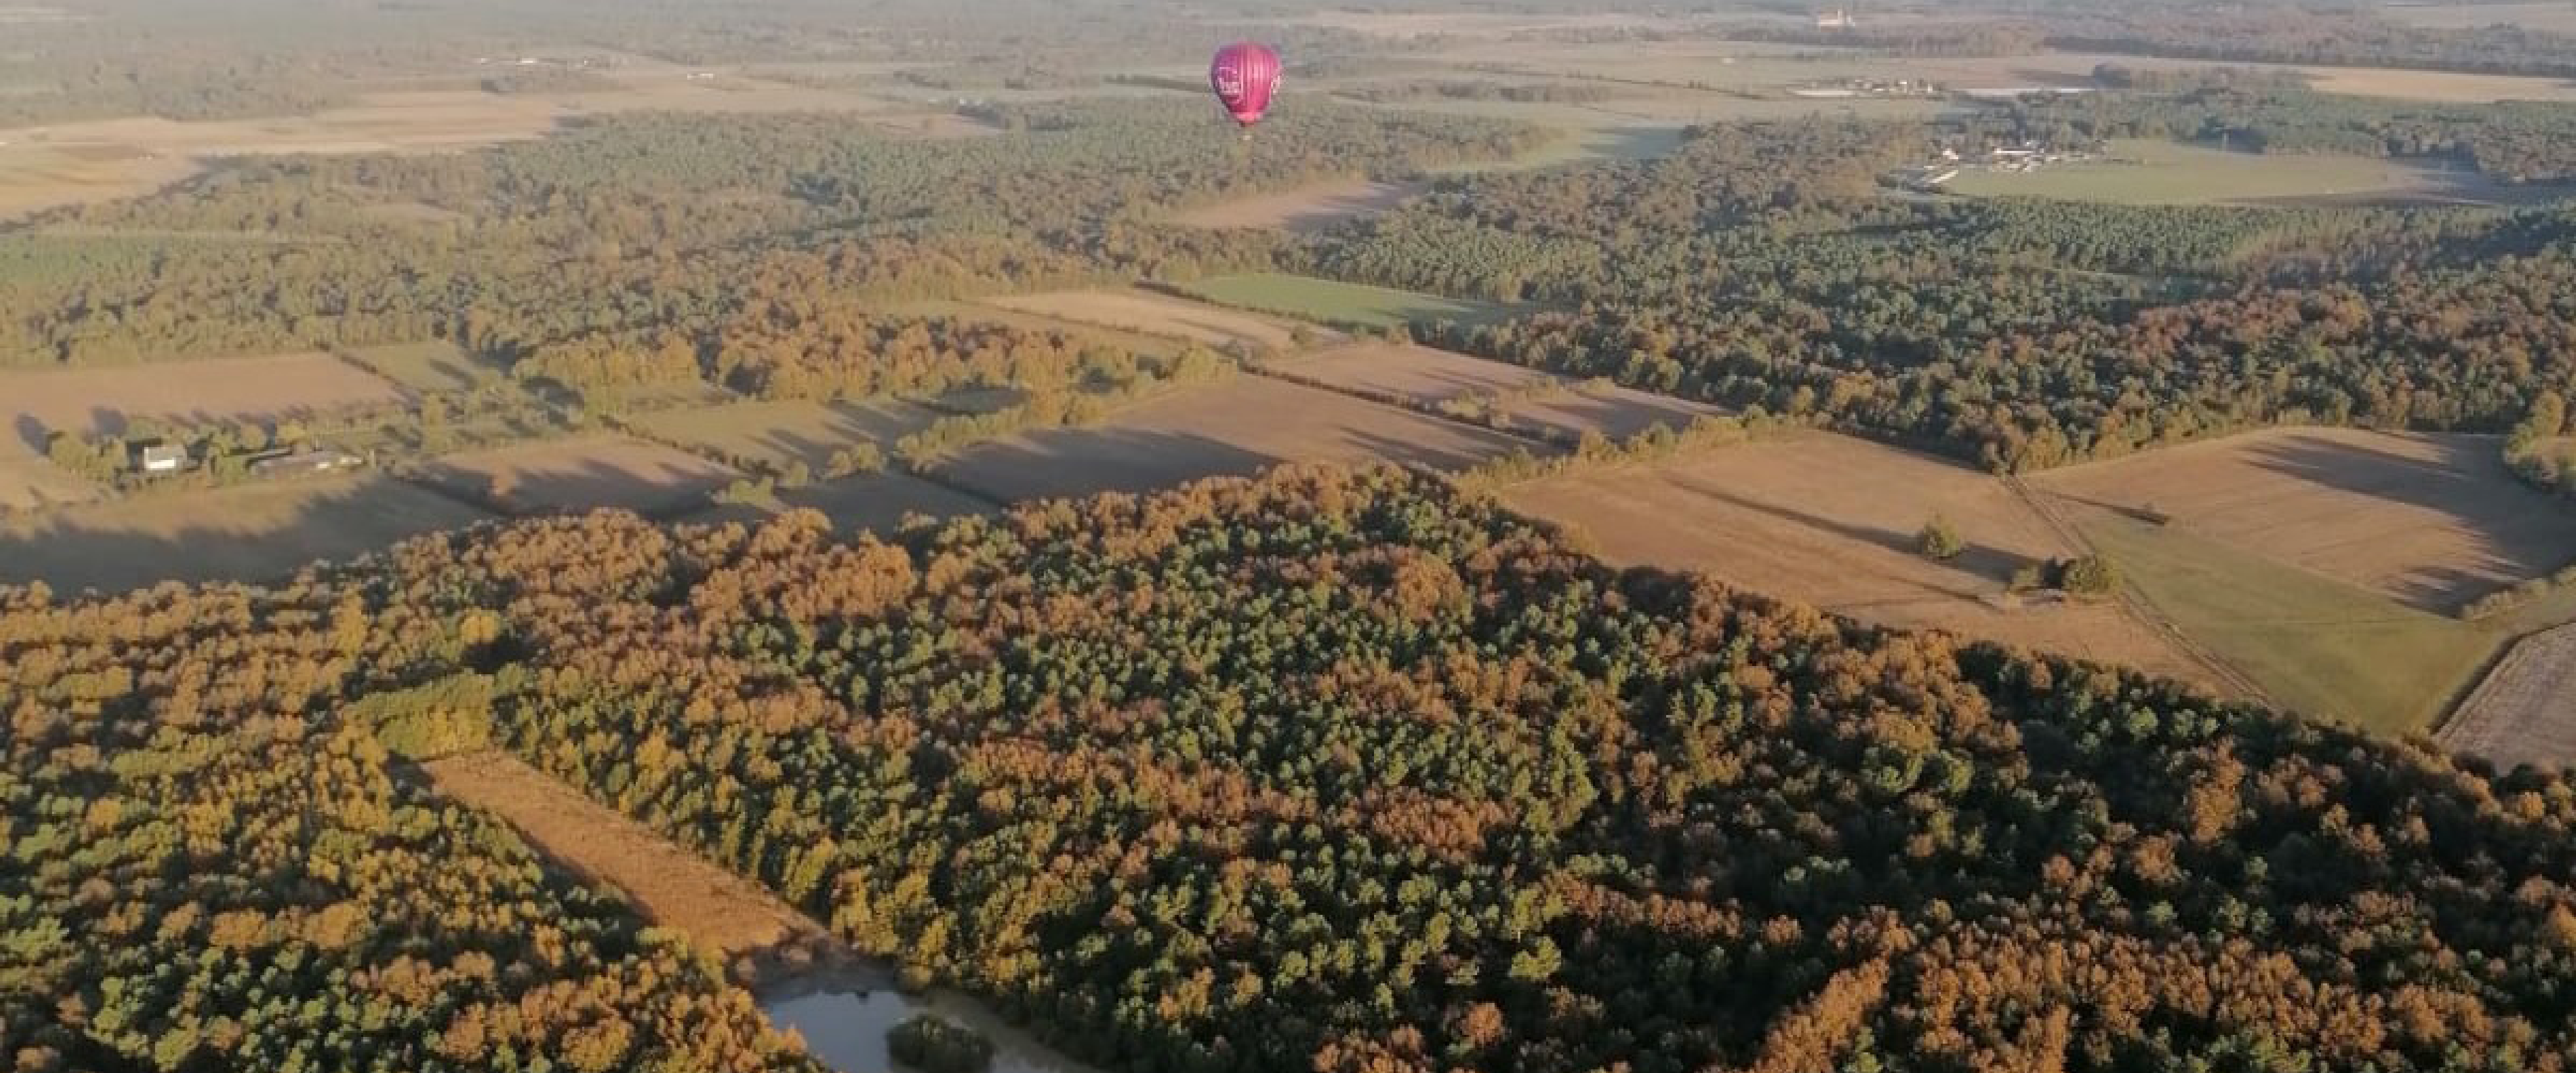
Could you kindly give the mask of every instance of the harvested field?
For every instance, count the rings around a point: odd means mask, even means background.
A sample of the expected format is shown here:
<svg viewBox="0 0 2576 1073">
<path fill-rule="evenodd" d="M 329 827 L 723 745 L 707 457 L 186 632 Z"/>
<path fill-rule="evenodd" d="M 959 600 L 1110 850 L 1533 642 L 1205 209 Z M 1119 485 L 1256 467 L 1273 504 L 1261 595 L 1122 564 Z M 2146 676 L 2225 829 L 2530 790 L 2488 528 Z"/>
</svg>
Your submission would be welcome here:
<svg viewBox="0 0 2576 1073">
<path fill-rule="evenodd" d="M 2395 735 L 2427 730 L 2502 644 L 2503 636 L 2490 629 L 2404 606 L 2384 596 L 2175 526 L 2157 526 L 2120 512 L 2060 501 L 2091 542 L 2118 565 L 2131 588 L 2153 611 L 2262 688 L 2268 699 L 2292 711 Z"/>
<path fill-rule="evenodd" d="M 1204 279 L 1186 285 L 1189 292 L 1213 302 L 1340 326 L 1387 328 L 1412 322 L 1445 320 L 1474 324 L 1504 321 L 1526 311 L 1525 307 L 1280 273 L 1257 273 Z"/>
<path fill-rule="evenodd" d="M 1185 348 L 1186 342 L 1170 337 L 1114 328 L 1027 311 L 949 300 L 925 300 L 899 304 L 889 308 L 888 312 L 901 316 L 944 317 L 975 323 L 1001 324 L 1033 331 L 1060 332 L 1079 339 L 1099 341 L 1141 354 L 1169 356 Z"/>
<path fill-rule="evenodd" d="M 614 507 L 655 515 L 690 512 L 702 506 L 713 491 L 739 476 L 728 468 L 670 448 L 624 437 L 600 436 L 518 446 L 444 457 L 429 467 L 424 478 L 457 495 L 505 514 L 527 514 Z"/>
<path fill-rule="evenodd" d="M 472 358 L 451 342 L 440 341 L 355 348 L 347 352 L 351 361 L 413 392 L 465 391 L 509 382 L 507 371 L 499 366 Z"/>
<path fill-rule="evenodd" d="M 1515 439 L 1331 392 L 1260 377 L 1238 376 L 1217 384 L 1180 390 L 1121 412 L 1105 424 L 1032 433 L 966 448 L 939 472 L 944 479 L 1000 502 L 1085 495 L 1105 491 L 1142 492 L 1208 476 L 1248 474 L 1281 462 L 1384 460 L 1451 470 L 1528 446 Z"/>
<path fill-rule="evenodd" d="M 1348 219 L 1383 212 L 1421 191 L 1424 184 L 1346 180 L 1200 207 L 1180 214 L 1176 219 L 1185 225 L 1212 228 L 1260 228 L 1302 233 L 1321 230 Z"/>
<path fill-rule="evenodd" d="M 929 426 L 941 416 L 925 407 L 898 401 L 883 400 L 862 403 L 744 402 L 706 408 L 655 412 L 634 418 L 638 425 L 662 438 L 696 446 L 731 460 L 753 459 L 779 468 L 798 461 L 819 474 L 841 450 L 862 444 L 875 444 L 890 452 L 895 441 Z"/>
<path fill-rule="evenodd" d="M 1806 602 L 1855 618 L 1899 627 L 1934 628 L 2210 684 L 2216 675 L 2115 603 L 2002 605 L 1998 598 L 2016 567 L 2074 553 L 2038 514 L 1995 478 L 1943 460 L 1829 433 L 1801 432 L 1644 466 L 1580 472 L 1509 488 L 1502 497 L 1516 509 L 1582 530 L 1612 562 L 1697 570 L 1752 590 Z M 1918 555 L 1916 534 L 1936 513 L 1950 520 L 1970 549 L 1947 563 Z"/>
<path fill-rule="evenodd" d="M 1273 351 L 1294 349 L 1297 325 L 1275 318 L 1214 307 L 1182 299 L 1131 291 L 1081 291 L 1033 295 L 993 300 L 993 306 L 1106 327 L 1180 338 L 1218 347 L 1245 346 Z"/>
<path fill-rule="evenodd" d="M 2062 470 L 2035 478 L 2033 484 L 2065 498 L 2137 512 L 2151 507 L 2193 533 L 2382 593 L 2412 607 L 2446 613 L 2486 592 L 2557 570 L 2576 547 L 2576 505 L 2532 491 L 2504 469 L 2494 437 L 2304 429 L 2260 432 Z"/>
<path fill-rule="evenodd" d="M 919 515 L 940 519 L 995 511 L 995 504 L 903 473 L 885 472 L 819 482 L 802 488 L 784 489 L 776 494 L 776 509 L 813 509 L 824 514 L 838 531 L 851 534 L 864 529 L 882 534 L 896 531 L 908 516 Z M 696 523 L 755 522 L 774 513 L 772 508 L 744 505 L 721 505 L 681 520 Z"/>
<path fill-rule="evenodd" d="M 819 927 L 758 885 L 742 879 L 507 754 L 490 750 L 433 760 L 422 765 L 435 789 L 460 803 L 492 813 L 516 829 L 531 845 L 566 869 L 622 892 L 649 922 L 686 933 L 698 949 L 724 957 L 763 953 L 789 943 L 812 943 L 821 935 Z"/>
<path fill-rule="evenodd" d="M 1504 396 L 1501 412 L 1519 426 L 1550 436 L 1597 431 L 1614 440 L 1629 438 L 1659 424 L 1680 428 L 1702 415 L 1715 416 L 1722 411 L 1704 405 L 1616 386 L 1590 387 L 1550 373 L 1417 345 L 1361 342 L 1298 358 L 1268 363 L 1281 373 L 1322 386 L 1377 398 L 1398 399 L 1412 405 L 1431 405 L 1478 396 Z"/>
<path fill-rule="evenodd" d="M 1333 388 L 1386 396 L 1398 396 L 1415 403 L 1433 404 L 1466 396 L 1508 393 L 1549 385 L 1573 386 L 1570 380 L 1547 372 L 1418 345 L 1375 342 L 1359 342 L 1298 357 L 1266 363 L 1274 368 Z"/>
<path fill-rule="evenodd" d="M 393 385 L 333 355 L 312 353 L 178 363 L 0 373 L 0 421 L 8 422 L 17 442 L 41 451 L 46 433 L 59 430 L 88 434 L 120 434 L 138 417 L 185 424 L 280 420 L 403 401 L 400 391 Z"/>
<path fill-rule="evenodd" d="M 448 498 L 378 474 L 350 474 L 313 479 L 270 482 L 80 506 L 0 523 L 0 582 L 44 581 L 58 589 L 120 591 L 167 581 L 260 581 L 281 578 L 316 559 L 347 560 L 416 535 L 466 526 L 489 516 Z"/>
<path fill-rule="evenodd" d="M 2511 649 L 2443 727 L 2438 738 L 2446 747 L 2490 760 L 2503 770 L 2526 763 L 2550 771 L 2576 765 L 2576 626 L 2564 626 L 2524 639 Z"/>
</svg>

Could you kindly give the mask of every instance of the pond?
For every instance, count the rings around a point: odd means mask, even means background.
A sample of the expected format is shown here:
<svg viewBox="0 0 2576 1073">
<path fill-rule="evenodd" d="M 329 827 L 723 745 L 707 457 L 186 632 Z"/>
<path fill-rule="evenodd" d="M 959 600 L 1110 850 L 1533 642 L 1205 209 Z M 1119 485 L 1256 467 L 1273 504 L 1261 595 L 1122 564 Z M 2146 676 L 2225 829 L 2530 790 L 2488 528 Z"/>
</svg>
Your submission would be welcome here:
<svg viewBox="0 0 2576 1073">
<path fill-rule="evenodd" d="M 893 987 L 887 974 L 857 969 L 820 971 L 761 992 L 761 1006 L 778 1028 L 801 1033 L 812 1056 L 843 1073 L 888 1073 L 902 1068 L 889 1057 L 886 1030 L 918 1013 L 932 1013 L 976 1031 L 995 1044 L 991 1073 L 1100 1073 L 1093 1067 L 1073 1061 L 1010 1024 L 974 999 L 953 992 L 905 993 Z"/>
</svg>

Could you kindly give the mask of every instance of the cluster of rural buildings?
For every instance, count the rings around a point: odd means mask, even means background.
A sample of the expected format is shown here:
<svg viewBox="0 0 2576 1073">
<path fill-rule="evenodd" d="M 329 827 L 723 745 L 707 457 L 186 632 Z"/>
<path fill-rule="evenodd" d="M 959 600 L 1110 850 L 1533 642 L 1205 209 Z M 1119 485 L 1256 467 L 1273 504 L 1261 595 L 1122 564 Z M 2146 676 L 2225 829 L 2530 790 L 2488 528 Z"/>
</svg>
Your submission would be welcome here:
<svg viewBox="0 0 2576 1073">
<path fill-rule="evenodd" d="M 288 477 L 315 474 L 356 467 L 365 461 L 360 457 L 340 451 L 328 449 L 273 448 L 243 457 L 247 472 L 260 477 Z M 199 461 L 185 444 L 154 440 L 132 445 L 134 470 L 150 478 L 171 476 L 197 468 Z"/>
<path fill-rule="evenodd" d="M 2031 140 L 2011 145 L 1999 145 L 1963 153 L 1958 146 L 1942 146 L 1934 160 L 1902 170 L 1893 177 L 1892 183 L 1900 188 L 1927 193 L 1936 192 L 1964 172 L 1973 170 L 2020 173 L 2063 164 L 2088 162 L 2101 159 L 2099 148 L 2062 146 Z"/>
</svg>

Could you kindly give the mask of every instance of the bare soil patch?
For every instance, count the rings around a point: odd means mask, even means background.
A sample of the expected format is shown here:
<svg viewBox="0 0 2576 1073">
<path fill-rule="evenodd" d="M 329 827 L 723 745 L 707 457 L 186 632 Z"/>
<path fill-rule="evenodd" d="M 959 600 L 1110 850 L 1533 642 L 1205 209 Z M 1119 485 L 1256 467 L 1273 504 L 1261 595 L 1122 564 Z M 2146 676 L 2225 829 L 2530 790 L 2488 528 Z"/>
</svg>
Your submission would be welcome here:
<svg viewBox="0 0 2576 1073">
<path fill-rule="evenodd" d="M 2195 533 L 2385 594 L 2412 607 L 2446 613 L 2482 594 L 2563 567 L 2576 545 L 2576 506 L 2530 490 L 2504 469 L 2494 437 L 2316 429 L 2259 432 L 2053 472 L 2032 482 L 2057 495 L 2118 510 L 2162 514 Z"/>
<path fill-rule="evenodd" d="M 188 424 L 285 420 L 359 407 L 398 403 L 404 397 L 396 386 L 330 354 L 307 353 L 260 357 L 112 367 L 0 372 L 0 420 L 8 423 L 13 442 L 40 451 L 50 431 L 117 435 L 139 417 Z"/>
<path fill-rule="evenodd" d="M 727 957 L 766 952 L 792 942 L 812 943 L 822 938 L 819 926 L 762 888 L 704 860 L 639 823 L 594 801 L 504 752 L 482 751 L 430 761 L 423 766 L 436 790 L 464 804 L 490 812 L 518 830 L 540 852 L 566 868 L 624 893 L 647 921 L 684 932 L 699 949 Z"/>
<path fill-rule="evenodd" d="M 88 502 L 98 497 L 101 490 L 91 482 L 64 471 L 14 438 L 0 439 L 0 510 L 14 511 Z"/>
<path fill-rule="evenodd" d="M 733 470 L 671 448 L 623 437 L 601 436 L 516 446 L 444 457 L 428 468 L 424 478 L 444 489 L 502 513 L 517 515 L 620 507 L 655 516 L 682 513 L 698 509 L 714 490 L 739 477 Z"/>
<path fill-rule="evenodd" d="M 1261 350 L 1283 351 L 1295 347 L 1296 324 L 1282 319 L 1229 310 L 1176 298 L 1130 291 L 1079 291 L 1033 295 L 993 300 L 992 304 L 1003 308 L 1114 328 L 1179 338 L 1218 347 L 1246 346 Z"/>
<path fill-rule="evenodd" d="M 1176 220 L 1184 225 L 1212 228 L 1256 228 L 1306 233 L 1322 230 L 1349 219 L 1385 212 L 1424 189 L 1426 184 L 1354 180 L 1343 180 L 1199 207 L 1177 215 Z"/>
<path fill-rule="evenodd" d="M 490 515 L 404 482 L 376 474 L 346 474 L 93 504 L 0 522 L 0 582 L 44 581 L 62 590 L 122 591 L 164 582 L 261 581 L 281 578 L 315 559 L 343 560 L 377 551 L 408 537 L 467 526 Z"/>
<path fill-rule="evenodd" d="M 1928 456 L 1828 433 L 1802 432 L 1648 465 L 1577 473 L 1514 487 L 1503 495 L 1515 508 L 1581 530 L 1613 562 L 1698 570 L 1745 588 L 1809 603 L 1860 619 L 1898 627 L 1928 628 L 2137 668 L 2208 685 L 2215 676 L 2115 603 L 2002 605 L 1998 598 L 2014 568 L 2029 562 L 2077 554 L 2031 508 L 1989 475 Z M 1936 513 L 1951 521 L 1969 550 L 1950 562 L 1934 562 L 1916 553 L 1918 531 Z"/>
<path fill-rule="evenodd" d="M 1248 474 L 1281 462 L 1382 460 L 1452 470 L 1528 446 L 1512 438 L 1327 391 L 1262 377 L 1242 376 L 1212 385 L 1178 391 L 1125 411 L 1104 424 L 1028 434 L 970 448 L 941 470 L 942 477 L 994 500 L 1006 502 L 1116 491 L 1143 492 L 1207 476 Z"/>
<path fill-rule="evenodd" d="M 2530 637 L 2513 647 L 2439 733 L 2441 742 L 2454 750 L 2484 757 L 2504 769 L 2527 763 L 2551 771 L 2576 763 L 2576 626 L 2565 626 Z"/>
</svg>

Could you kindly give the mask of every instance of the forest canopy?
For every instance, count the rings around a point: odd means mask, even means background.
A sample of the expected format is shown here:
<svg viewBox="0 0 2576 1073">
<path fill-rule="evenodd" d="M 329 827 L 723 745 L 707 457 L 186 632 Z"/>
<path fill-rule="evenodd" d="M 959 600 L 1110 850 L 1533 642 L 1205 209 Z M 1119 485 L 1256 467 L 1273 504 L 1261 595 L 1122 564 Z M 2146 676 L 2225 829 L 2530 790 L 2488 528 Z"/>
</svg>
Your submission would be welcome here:
<svg viewBox="0 0 2576 1073">
<path fill-rule="evenodd" d="M 490 741 L 780 893 L 859 946 L 991 997 L 1066 1049 L 1110 1068 L 1185 1071 L 2027 1069 L 2566 1069 L 2576 1058 L 2576 786 L 2527 771 L 2499 777 L 2424 748 L 2287 718 L 2125 672 L 1861 626 L 1689 577 L 1605 568 L 1519 516 L 1394 470 L 1294 469 L 1157 495 L 1042 504 L 882 539 L 835 540 L 814 516 L 670 531 L 614 512 L 438 536 L 265 591 L 221 586 L 62 602 L 37 589 L 0 590 L 7 823 L 0 875 L 0 1018 L 19 1069 L 800 1069 L 687 954 L 543 872 L 491 821 L 422 795 L 386 752 Z"/>
</svg>

